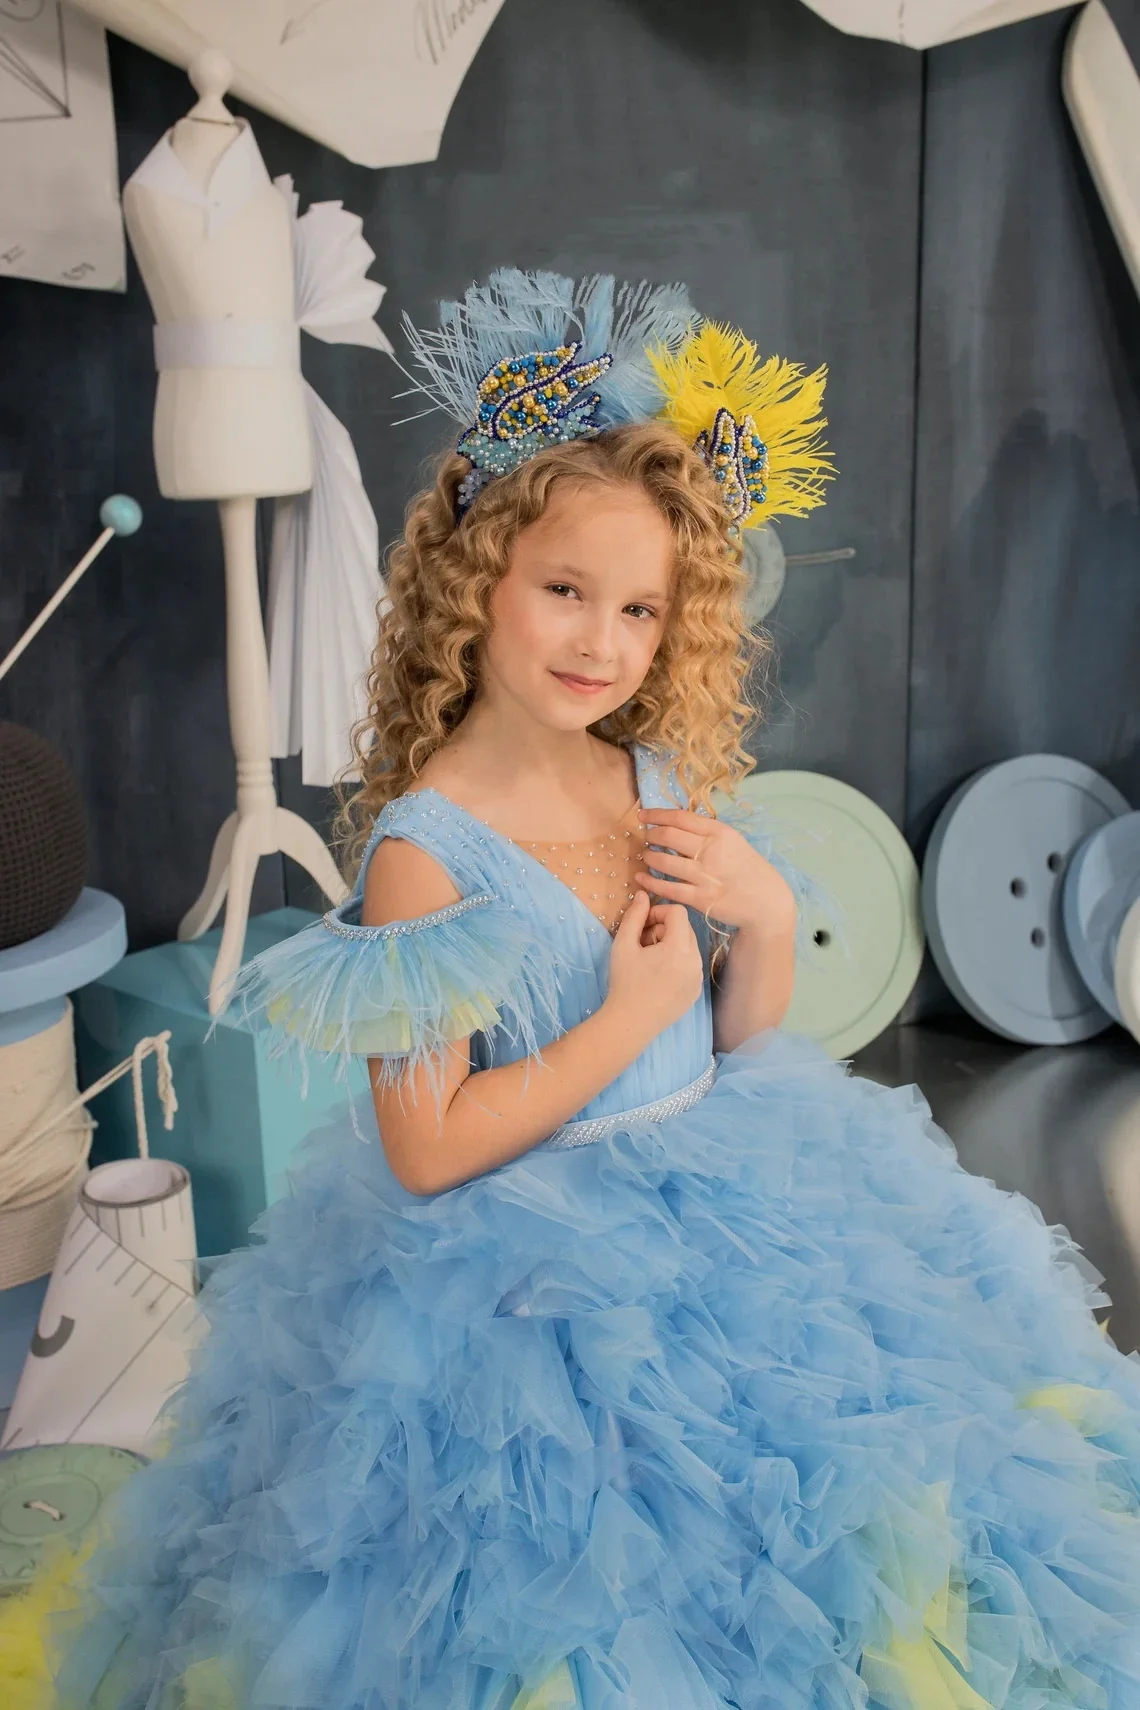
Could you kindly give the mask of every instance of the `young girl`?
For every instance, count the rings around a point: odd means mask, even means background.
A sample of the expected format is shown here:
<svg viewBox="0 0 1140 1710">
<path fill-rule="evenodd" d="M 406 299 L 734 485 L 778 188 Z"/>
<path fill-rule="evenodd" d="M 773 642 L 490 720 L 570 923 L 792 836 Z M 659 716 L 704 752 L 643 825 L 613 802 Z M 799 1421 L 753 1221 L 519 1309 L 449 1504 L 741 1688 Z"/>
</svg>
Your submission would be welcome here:
<svg viewBox="0 0 1140 1710">
<path fill-rule="evenodd" d="M 821 377 L 769 362 L 733 334 L 697 323 L 683 294 L 504 272 L 444 310 L 440 332 L 415 335 L 427 389 L 463 426 L 392 557 L 355 793 L 343 821 L 358 875 L 350 902 L 244 971 L 241 997 L 287 1047 L 368 1060 L 372 1096 L 311 1141 L 288 1195 L 254 1225 L 261 1242 L 220 1262 L 202 1296 L 213 1328 L 173 1406 L 171 1450 L 128 1483 L 66 1639 L 58 1690 L 69 1710 L 821 1710 L 1136 1710 L 1140 1691 L 1140 1371 L 1101 1334 L 1074 1250 L 1029 1204 L 963 1172 L 918 1094 L 856 1079 L 809 1041 L 777 1031 L 791 994 L 800 880 L 729 800 L 748 763 L 739 527 L 817 502 L 829 466 L 818 440 Z"/>
</svg>

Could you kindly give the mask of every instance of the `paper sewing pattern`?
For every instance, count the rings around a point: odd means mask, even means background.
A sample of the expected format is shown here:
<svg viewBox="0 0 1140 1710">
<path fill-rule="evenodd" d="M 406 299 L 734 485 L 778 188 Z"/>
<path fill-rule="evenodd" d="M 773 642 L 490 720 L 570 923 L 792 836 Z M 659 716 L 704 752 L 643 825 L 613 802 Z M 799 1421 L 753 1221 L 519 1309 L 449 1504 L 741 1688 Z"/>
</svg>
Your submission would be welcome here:
<svg viewBox="0 0 1140 1710">
<path fill-rule="evenodd" d="M 1062 8 L 1071 0 L 805 0 L 806 4 L 835 27 L 849 34 L 887 40 L 919 50 L 1004 26 Z"/>
<path fill-rule="evenodd" d="M 1071 119 L 1135 288 L 1140 292 L 1140 180 L 1136 165 L 1140 148 L 1140 78 L 1108 9 L 1098 0 L 1093 0 L 1081 10 L 1068 38 L 1062 84 Z"/>
<path fill-rule="evenodd" d="M 69 117 L 67 64 L 60 7 L 42 0 L 0 0 L 0 122 Z"/>
<path fill-rule="evenodd" d="M 104 32 L 92 19 L 57 0 L 0 0 L 0 273 L 81 288 L 122 290 L 125 286 L 125 246 L 119 202 L 116 141 Z"/>
<path fill-rule="evenodd" d="M 239 0 L 79 0 L 85 9 L 113 30 L 184 67 L 205 47 L 219 50 L 234 64 L 233 93 L 363 166 L 379 167 L 435 160 L 450 107 L 476 53 L 502 4 L 502 0 Z"/>
</svg>

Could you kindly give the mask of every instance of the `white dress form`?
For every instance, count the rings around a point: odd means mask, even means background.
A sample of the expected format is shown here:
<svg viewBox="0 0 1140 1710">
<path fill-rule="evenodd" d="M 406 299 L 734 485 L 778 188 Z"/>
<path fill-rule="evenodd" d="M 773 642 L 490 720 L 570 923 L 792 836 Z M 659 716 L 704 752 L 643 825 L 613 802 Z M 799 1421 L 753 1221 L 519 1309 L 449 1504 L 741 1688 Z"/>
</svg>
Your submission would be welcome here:
<svg viewBox="0 0 1140 1710">
<path fill-rule="evenodd" d="M 308 871 L 333 904 L 343 899 L 347 889 L 321 836 L 307 821 L 277 803 L 271 760 L 269 675 L 256 560 L 256 500 L 306 490 L 312 481 L 311 446 L 296 346 L 291 214 L 267 175 L 247 127 L 232 117 L 222 100 L 231 71 L 223 56 L 206 52 L 190 68 L 199 101 L 123 190 L 126 226 L 156 315 L 156 347 L 160 362 L 154 442 L 160 490 L 168 497 L 218 499 L 226 579 L 228 703 L 237 774 L 237 802 L 216 836 L 203 890 L 178 927 L 179 941 L 193 940 L 209 929 L 225 902 L 225 923 L 207 998 L 211 1016 L 225 1008 L 230 980 L 240 967 L 256 865 L 262 856 L 284 852 Z M 209 350 L 219 347 L 219 331 L 244 337 L 251 359 L 210 364 Z M 228 180 L 229 199 L 210 196 L 222 173 Z"/>
</svg>

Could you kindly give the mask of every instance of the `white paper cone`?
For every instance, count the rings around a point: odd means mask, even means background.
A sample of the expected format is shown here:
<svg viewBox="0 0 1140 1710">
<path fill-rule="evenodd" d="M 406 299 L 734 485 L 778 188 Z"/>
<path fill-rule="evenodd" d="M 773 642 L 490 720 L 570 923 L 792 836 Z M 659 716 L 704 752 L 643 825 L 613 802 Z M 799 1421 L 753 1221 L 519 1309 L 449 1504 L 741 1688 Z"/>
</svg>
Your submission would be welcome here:
<svg viewBox="0 0 1140 1710">
<path fill-rule="evenodd" d="M 60 1442 L 102 1443 L 148 1454 L 157 1447 L 153 1429 L 162 1406 L 186 1377 L 188 1353 L 205 1326 L 194 1298 L 195 1235 L 189 1175 L 181 1166 L 163 1159 L 132 1159 L 100 1166 L 89 1175 L 64 1236 L 0 1447 L 4 1450 Z"/>
</svg>

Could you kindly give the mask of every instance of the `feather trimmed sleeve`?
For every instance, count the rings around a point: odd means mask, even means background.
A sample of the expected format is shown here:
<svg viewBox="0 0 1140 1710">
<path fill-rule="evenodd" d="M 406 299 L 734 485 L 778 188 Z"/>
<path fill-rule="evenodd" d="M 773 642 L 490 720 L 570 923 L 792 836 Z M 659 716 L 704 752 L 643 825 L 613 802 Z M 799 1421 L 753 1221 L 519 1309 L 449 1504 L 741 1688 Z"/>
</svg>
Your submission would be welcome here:
<svg viewBox="0 0 1140 1710">
<path fill-rule="evenodd" d="M 558 973 L 552 954 L 515 913 L 490 893 L 477 893 L 417 918 L 376 927 L 360 925 L 360 898 L 354 895 L 314 924 L 257 956 L 240 970 L 231 989 L 240 1024 L 269 1033 L 269 1055 L 297 1058 L 305 1078 L 311 1057 L 332 1061 L 337 1078 L 345 1078 L 353 1059 L 373 1059 L 373 1082 L 394 1084 L 419 1067 L 426 1069 L 432 1090 L 437 1092 L 446 1048 L 472 1034 L 500 1028 L 530 1056 L 558 1032 Z"/>
</svg>

